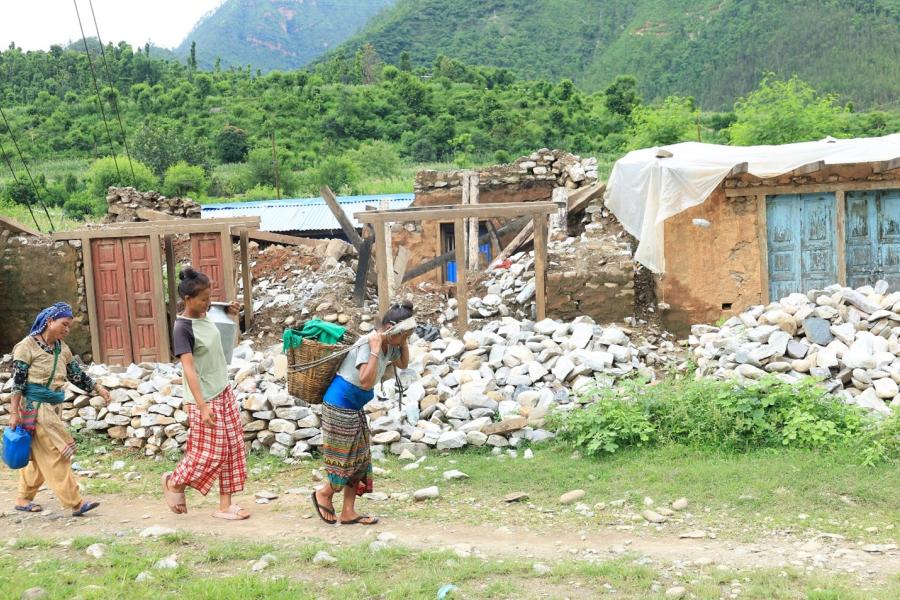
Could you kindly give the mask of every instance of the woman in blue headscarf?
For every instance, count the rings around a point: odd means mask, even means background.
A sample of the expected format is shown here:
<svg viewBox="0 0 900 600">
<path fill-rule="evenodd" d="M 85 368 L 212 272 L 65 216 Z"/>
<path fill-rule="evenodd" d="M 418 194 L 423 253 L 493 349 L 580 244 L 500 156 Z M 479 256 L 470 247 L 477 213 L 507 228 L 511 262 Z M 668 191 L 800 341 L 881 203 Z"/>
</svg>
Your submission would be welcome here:
<svg viewBox="0 0 900 600">
<path fill-rule="evenodd" d="M 46 483 L 64 506 L 72 511 L 73 516 L 80 516 L 97 507 L 100 503 L 84 500 L 79 493 L 78 484 L 71 467 L 71 458 L 75 452 L 75 443 L 59 415 L 59 406 L 65 399 L 63 388 L 67 381 L 87 392 L 91 392 L 109 403 L 109 392 L 95 382 L 83 371 L 79 362 L 67 345 L 62 341 L 69 333 L 73 320 L 73 313 L 70 305 L 60 302 L 41 311 L 37 316 L 28 335 L 13 349 L 13 374 L 14 384 L 10 410 L 9 427 L 22 425 L 32 435 L 30 463 L 20 471 L 18 500 L 14 509 L 24 512 L 40 512 L 43 508 L 33 501 L 42 484 Z"/>
</svg>

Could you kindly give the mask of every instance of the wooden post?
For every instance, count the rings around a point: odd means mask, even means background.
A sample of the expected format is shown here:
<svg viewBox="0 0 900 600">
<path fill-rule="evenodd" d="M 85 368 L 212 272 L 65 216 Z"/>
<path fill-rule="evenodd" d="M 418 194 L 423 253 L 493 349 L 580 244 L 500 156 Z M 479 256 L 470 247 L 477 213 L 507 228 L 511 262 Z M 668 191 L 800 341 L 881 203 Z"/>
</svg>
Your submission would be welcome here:
<svg viewBox="0 0 900 600">
<path fill-rule="evenodd" d="M 389 250 L 385 234 L 386 230 L 384 225 L 379 223 L 375 225 L 376 249 L 375 247 L 377 276 L 378 286 L 379 316 L 383 315 L 388 310 L 390 303 L 390 292 L 388 274 L 388 260 Z"/>
<path fill-rule="evenodd" d="M 85 286 L 85 292 L 88 310 L 89 328 L 91 340 L 92 359 L 94 363 L 99 363 L 104 361 L 101 355 L 100 334 L 100 325 L 98 321 L 98 316 L 96 294 L 94 280 L 92 249 L 92 241 L 88 236 L 81 237 L 82 251 L 82 269 Z"/>
<path fill-rule="evenodd" d="M 362 239 L 351 222 L 346 216 L 343 210 L 340 206 L 335 195 L 327 185 L 320 188 L 320 193 L 334 216 L 341 226 L 342 230 L 350 243 L 359 251 L 362 244 Z"/>
<path fill-rule="evenodd" d="M 249 330 L 253 322 L 254 313 L 253 308 L 252 281 L 252 273 L 250 268 L 249 251 L 249 232 L 245 229 L 241 229 L 240 234 L 241 272 L 243 287 L 244 313 L 244 322 L 245 330 Z"/>
<path fill-rule="evenodd" d="M 760 264 L 761 304 L 769 304 L 769 283 L 768 260 L 767 219 L 767 197 L 764 193 L 756 195 L 757 205 L 757 239 L 759 247 L 760 257 Z"/>
<path fill-rule="evenodd" d="M 231 302 L 236 300 L 234 255 L 233 250 L 230 226 L 225 226 L 220 230 L 223 258 L 223 263 L 222 268 L 224 281 L 222 288 L 222 292 L 224 296 L 223 302 Z"/>
<path fill-rule="evenodd" d="M 156 316 L 156 324 L 159 330 L 160 342 L 157 354 L 159 362 L 169 362 L 171 358 L 170 334 L 167 324 L 164 297 L 161 279 L 155 274 L 161 274 L 161 258 L 159 233 L 151 233 L 149 237 L 151 272 L 155 275 L 151 276 L 151 288 Z"/>
<path fill-rule="evenodd" d="M 373 241 L 371 237 L 366 237 L 359 251 L 359 255 L 353 297 L 357 306 L 361 307 L 365 306 L 367 277 L 371 271 L 370 267 Z"/>
<path fill-rule="evenodd" d="M 468 329 L 468 308 L 467 304 L 468 298 L 465 241 L 465 219 L 459 218 L 454 221 L 455 250 L 456 254 L 456 285 L 458 308 L 458 333 L 461 337 Z"/>
<path fill-rule="evenodd" d="M 557 236 L 567 237 L 568 233 L 567 223 L 568 215 L 568 190 L 564 187 L 558 187 L 553 190 L 552 195 L 552 201 L 558 204 L 559 210 L 549 218 L 549 236 L 552 240 Z"/>
<path fill-rule="evenodd" d="M 843 286 L 847 285 L 846 254 L 846 247 L 845 224 L 846 217 L 845 213 L 846 209 L 846 193 L 842 190 L 835 191 L 836 212 L 837 268 L 838 283 Z"/>
<path fill-rule="evenodd" d="M 271 133 L 272 147 L 272 151 L 274 174 L 275 178 L 276 198 L 278 200 L 280 200 L 280 194 L 279 167 L 277 158 L 277 154 L 274 129 Z"/>
<path fill-rule="evenodd" d="M 469 248 L 469 269 L 475 271 L 480 269 L 479 229 L 479 218 L 471 218 L 469 221 Z M 478 173 L 472 173 L 469 179 L 469 183 L 470 189 L 469 194 L 470 204 L 475 205 L 479 204 L 479 185 L 480 181 Z"/>
<path fill-rule="evenodd" d="M 546 301 L 545 282 L 547 262 L 547 217 L 542 214 L 536 214 L 534 218 L 535 277 L 536 316 L 537 322 L 546 318 Z"/>
<path fill-rule="evenodd" d="M 384 246 L 386 249 L 387 288 L 389 296 L 395 292 L 395 279 L 393 265 L 393 249 L 391 229 L 391 222 L 387 221 L 375 227 L 383 229 Z M 386 198 L 379 201 L 379 211 L 390 211 L 390 203 Z M 381 269 L 380 262 L 378 268 Z"/>
<path fill-rule="evenodd" d="M 167 233 L 164 237 L 167 276 L 168 296 L 169 294 L 168 305 L 168 309 L 172 325 L 174 325 L 177 315 L 177 294 L 176 273 L 175 275 L 176 266 L 173 239 L 173 235 Z"/>
</svg>

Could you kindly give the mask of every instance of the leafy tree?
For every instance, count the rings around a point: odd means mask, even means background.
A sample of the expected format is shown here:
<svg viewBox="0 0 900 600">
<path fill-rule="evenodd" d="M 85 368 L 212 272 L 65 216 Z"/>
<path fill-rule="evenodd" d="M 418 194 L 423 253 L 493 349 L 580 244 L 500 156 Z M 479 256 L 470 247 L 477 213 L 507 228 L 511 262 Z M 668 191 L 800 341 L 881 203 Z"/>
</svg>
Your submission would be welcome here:
<svg viewBox="0 0 900 600">
<path fill-rule="evenodd" d="M 117 172 L 116 162 L 112 156 L 107 156 L 96 160 L 89 169 L 86 175 L 86 179 L 89 183 L 89 190 L 92 197 L 98 199 L 105 199 L 109 186 L 118 186 L 122 187 L 131 186 L 141 191 L 148 191 L 157 187 L 159 181 L 149 167 L 139 161 L 132 159 L 132 166 L 134 170 L 134 180 L 132 177 L 127 158 L 123 156 L 117 157 L 119 167 Z"/>
<path fill-rule="evenodd" d="M 812 87 L 795 76 L 786 81 L 777 79 L 771 72 L 761 82 L 759 88 L 735 103 L 736 120 L 727 130 L 733 145 L 748 145 L 779 144 L 790 142 L 808 141 L 840 134 L 847 111 L 836 104 L 836 95 L 819 95 Z"/>
<path fill-rule="evenodd" d="M 632 113 L 633 124 L 629 131 L 629 147 L 633 149 L 673 144 L 678 142 L 696 139 L 697 125 L 699 114 L 694 105 L 692 98 L 683 98 L 672 96 L 666 99 L 660 107 L 647 106 L 639 106 Z"/>
<path fill-rule="evenodd" d="M 353 185 L 360 179 L 360 171 L 356 164 L 348 158 L 331 156 L 324 159 L 317 168 L 312 170 L 308 175 L 308 192 L 318 194 L 319 187 L 326 185 L 338 193 L 352 190 Z"/>
<path fill-rule="evenodd" d="M 250 151 L 248 157 L 247 187 L 251 188 L 260 185 L 275 188 L 277 183 L 281 191 L 281 196 L 291 196 L 297 189 L 298 181 L 286 164 L 286 157 L 280 155 L 279 160 L 278 176 L 276 181 L 276 171 L 271 148 L 259 147 Z"/>
<path fill-rule="evenodd" d="M 641 99 L 637 92 L 637 84 L 636 80 L 633 76 L 623 75 L 616 78 L 614 82 L 607 87 L 604 91 L 604 102 L 607 109 L 612 113 L 620 115 L 626 118 L 630 116 L 635 107 L 641 103 Z"/>
<path fill-rule="evenodd" d="M 106 203 L 91 196 L 90 192 L 84 191 L 72 195 L 63 205 L 63 212 L 69 218 L 77 220 L 83 220 L 90 215 L 100 215 L 105 211 Z"/>
<path fill-rule="evenodd" d="M 5 194 L 14 202 L 23 205 L 32 205 L 37 202 L 37 198 L 35 194 L 34 189 L 29 182 L 25 173 L 20 173 L 15 181 L 10 182 L 6 187 Z"/>
<path fill-rule="evenodd" d="M 363 142 L 357 149 L 348 153 L 348 158 L 356 164 L 360 172 L 369 176 L 383 178 L 391 178 L 396 177 L 400 174 L 401 160 L 399 154 L 393 145 L 380 140 Z"/>
<path fill-rule="evenodd" d="M 133 153 L 134 157 L 148 165 L 157 176 L 161 177 L 170 166 L 182 161 L 195 165 L 205 165 L 208 161 L 207 149 L 199 143 L 191 138 L 182 130 L 172 123 L 146 123 L 139 131 L 135 139 Z"/>
<path fill-rule="evenodd" d="M 248 136 L 246 131 L 237 127 L 230 125 L 226 125 L 217 136 L 215 143 L 219 159 L 225 163 L 233 163 L 242 162 L 246 160 L 249 149 Z"/>
<path fill-rule="evenodd" d="M 179 197 L 191 194 L 201 195 L 205 193 L 207 186 L 207 182 L 204 171 L 201 167 L 189 165 L 187 162 L 182 161 L 170 167 L 166 171 L 162 189 L 163 193 L 167 196 Z"/>
</svg>

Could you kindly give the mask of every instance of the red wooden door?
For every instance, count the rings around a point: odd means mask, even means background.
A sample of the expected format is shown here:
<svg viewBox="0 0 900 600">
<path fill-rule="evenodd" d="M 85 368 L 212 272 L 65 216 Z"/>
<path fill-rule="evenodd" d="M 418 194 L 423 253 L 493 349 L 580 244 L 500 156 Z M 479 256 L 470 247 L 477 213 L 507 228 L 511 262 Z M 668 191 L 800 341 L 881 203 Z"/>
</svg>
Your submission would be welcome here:
<svg viewBox="0 0 900 600">
<path fill-rule="evenodd" d="M 132 360 L 132 350 L 125 277 L 125 265 L 121 239 L 113 238 L 91 240 L 91 248 L 98 323 L 100 337 L 101 361 L 107 364 L 129 364 Z"/>
<path fill-rule="evenodd" d="M 224 273 L 221 237 L 220 233 L 200 233 L 191 235 L 191 249 L 192 265 L 195 269 L 204 273 L 211 279 L 211 292 L 210 297 L 212 301 L 225 301 L 225 286 L 223 274 Z"/>
<path fill-rule="evenodd" d="M 135 362 L 155 362 L 159 360 L 160 338 L 156 316 L 161 307 L 155 307 L 153 301 L 154 275 L 151 268 L 150 239 L 146 237 L 126 238 L 122 240 L 125 265 L 125 272 L 130 330 L 133 351 L 131 359 Z"/>
</svg>

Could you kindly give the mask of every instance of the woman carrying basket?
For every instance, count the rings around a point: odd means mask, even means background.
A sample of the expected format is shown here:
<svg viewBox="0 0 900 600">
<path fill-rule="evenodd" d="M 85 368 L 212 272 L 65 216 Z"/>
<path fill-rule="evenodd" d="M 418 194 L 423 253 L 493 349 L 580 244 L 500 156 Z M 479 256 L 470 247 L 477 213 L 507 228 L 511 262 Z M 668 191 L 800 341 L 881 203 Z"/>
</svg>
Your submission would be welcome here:
<svg viewBox="0 0 900 600">
<path fill-rule="evenodd" d="M 59 415 L 59 405 L 66 399 L 62 389 L 67 381 L 88 392 L 92 392 L 109 402 L 109 392 L 86 374 L 68 346 L 62 341 L 69 333 L 73 320 L 73 312 L 68 304 L 59 302 L 38 313 L 28 335 L 13 348 L 13 372 L 14 386 L 11 401 L 9 426 L 13 428 L 21 424 L 32 436 L 30 462 L 20 471 L 18 497 L 15 508 L 18 512 L 42 512 L 42 507 L 32 501 L 45 481 L 62 504 L 72 511 L 72 516 L 81 516 L 99 506 L 99 502 L 87 501 L 81 497 L 77 480 L 72 470 L 71 459 L 76 450 L 75 442 Z"/>
<path fill-rule="evenodd" d="M 337 522 L 333 501 L 334 494 L 343 490 L 343 503 L 340 518 L 341 525 L 358 524 L 370 525 L 378 522 L 378 518 L 358 514 L 355 510 L 356 496 L 372 491 L 372 471 L 370 447 L 370 435 L 363 407 L 374 397 L 374 386 L 382 378 L 389 363 L 400 369 L 408 367 L 409 357 L 408 339 L 412 332 L 390 335 L 389 329 L 413 316 L 412 303 L 394 304 L 384 315 L 378 328 L 354 346 L 344 358 L 337 374 L 325 394 L 322 409 L 323 454 L 328 481 L 312 495 L 312 502 L 320 518 L 331 526 Z"/>
</svg>

